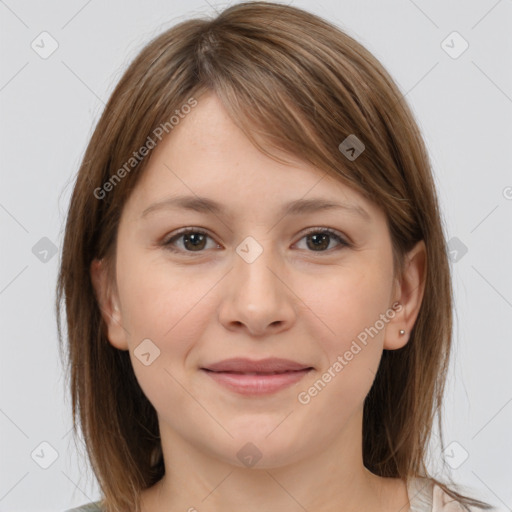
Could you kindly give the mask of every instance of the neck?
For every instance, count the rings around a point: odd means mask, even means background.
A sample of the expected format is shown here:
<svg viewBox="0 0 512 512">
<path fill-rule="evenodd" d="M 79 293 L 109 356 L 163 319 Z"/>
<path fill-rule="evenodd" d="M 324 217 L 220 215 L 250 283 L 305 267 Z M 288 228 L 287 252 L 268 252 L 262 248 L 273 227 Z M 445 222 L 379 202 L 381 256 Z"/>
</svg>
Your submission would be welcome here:
<svg viewBox="0 0 512 512">
<path fill-rule="evenodd" d="M 294 452 L 309 455 L 290 461 L 285 465 L 263 458 L 252 467 L 240 466 L 236 458 L 232 460 L 229 453 L 223 460 L 218 455 L 209 453 L 197 446 L 184 442 L 183 438 L 161 424 L 161 435 L 166 473 L 159 483 L 143 493 L 141 503 L 143 512 L 176 511 L 180 510 L 189 512 L 243 510 L 247 512 L 258 512 L 262 510 L 289 512 L 304 510 L 311 512 L 329 512 L 382 511 L 383 501 L 389 501 L 389 495 L 384 494 L 386 480 L 390 483 L 391 479 L 383 479 L 373 474 L 364 467 L 362 460 L 362 409 L 350 419 L 342 433 L 332 431 L 332 438 L 326 438 L 321 449 L 316 448 L 315 452 L 307 454 L 307 447 L 298 446 Z"/>
</svg>

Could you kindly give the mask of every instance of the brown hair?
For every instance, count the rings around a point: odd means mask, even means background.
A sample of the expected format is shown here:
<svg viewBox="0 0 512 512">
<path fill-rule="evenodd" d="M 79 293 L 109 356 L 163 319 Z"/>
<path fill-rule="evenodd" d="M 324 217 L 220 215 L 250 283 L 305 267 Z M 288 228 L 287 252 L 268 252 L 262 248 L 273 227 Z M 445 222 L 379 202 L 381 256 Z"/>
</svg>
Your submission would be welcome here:
<svg viewBox="0 0 512 512">
<path fill-rule="evenodd" d="M 402 272 L 404 255 L 420 240 L 425 240 L 428 264 L 422 305 L 408 343 L 400 350 L 384 351 L 376 378 L 364 404 L 363 437 L 363 462 L 374 474 L 406 480 L 414 476 L 428 476 L 425 459 L 436 413 L 442 440 L 441 406 L 451 347 L 452 319 L 451 280 L 444 235 L 428 155 L 415 120 L 402 94 L 381 64 L 368 50 L 335 26 L 301 9 L 269 2 L 246 2 L 229 7 L 213 19 L 191 19 L 169 29 L 146 45 L 121 77 L 94 131 L 77 174 L 66 223 L 56 301 L 58 331 L 62 358 L 62 333 L 60 307 L 64 298 L 69 342 L 66 347 L 75 434 L 79 419 L 91 465 L 101 487 L 105 511 L 139 510 L 139 493 L 162 478 L 164 469 L 156 412 L 137 383 L 128 353 L 115 348 L 108 342 L 105 325 L 94 293 L 89 270 L 93 258 L 103 258 L 109 269 L 113 286 L 117 228 L 125 202 L 141 176 L 149 158 L 133 163 L 128 176 L 112 181 L 115 174 L 161 125 L 170 132 L 169 118 L 183 106 L 207 92 L 215 92 L 236 124 L 263 153 L 282 161 L 268 149 L 274 147 L 301 158 L 353 188 L 380 206 L 386 214 L 395 256 L 395 272 Z M 364 143 L 364 151 L 352 161 L 337 148 L 351 133 Z M 490 505 L 462 495 L 430 476 L 455 500 L 487 509 Z M 110 179 L 109 193 L 99 192 Z"/>
</svg>

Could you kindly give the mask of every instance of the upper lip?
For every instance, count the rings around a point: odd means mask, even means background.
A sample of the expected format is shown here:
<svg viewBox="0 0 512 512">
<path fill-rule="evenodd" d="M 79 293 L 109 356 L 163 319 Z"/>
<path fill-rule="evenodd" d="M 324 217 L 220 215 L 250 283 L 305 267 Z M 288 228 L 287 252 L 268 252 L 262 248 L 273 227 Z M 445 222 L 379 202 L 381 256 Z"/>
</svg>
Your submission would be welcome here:
<svg viewBox="0 0 512 512">
<path fill-rule="evenodd" d="M 248 372 L 255 373 L 265 373 L 293 371 L 308 369 L 313 367 L 295 361 L 279 358 L 270 358 L 258 360 L 253 360 L 245 358 L 232 358 L 210 364 L 202 369 L 218 372 L 233 372 L 244 373 Z"/>
</svg>

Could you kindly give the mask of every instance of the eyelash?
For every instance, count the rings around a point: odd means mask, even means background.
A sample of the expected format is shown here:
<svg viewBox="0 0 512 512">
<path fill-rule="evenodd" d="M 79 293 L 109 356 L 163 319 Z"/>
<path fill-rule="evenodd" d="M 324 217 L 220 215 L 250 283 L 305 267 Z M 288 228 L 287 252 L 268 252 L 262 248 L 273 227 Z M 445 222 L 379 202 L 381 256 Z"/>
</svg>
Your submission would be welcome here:
<svg viewBox="0 0 512 512">
<path fill-rule="evenodd" d="M 213 239 L 206 231 L 200 228 L 184 228 L 178 232 L 162 244 L 166 249 L 176 253 L 185 253 L 192 256 L 201 254 L 205 252 L 205 249 L 198 251 L 189 251 L 175 248 L 172 245 L 175 241 L 188 234 L 201 234 Z M 338 241 L 340 245 L 339 249 L 352 246 L 333 229 L 324 227 L 315 227 L 307 230 L 299 240 L 301 240 L 311 234 L 326 234 Z M 328 250 L 314 251 L 307 251 L 313 253 L 331 253 L 334 249 L 326 249 Z"/>
</svg>

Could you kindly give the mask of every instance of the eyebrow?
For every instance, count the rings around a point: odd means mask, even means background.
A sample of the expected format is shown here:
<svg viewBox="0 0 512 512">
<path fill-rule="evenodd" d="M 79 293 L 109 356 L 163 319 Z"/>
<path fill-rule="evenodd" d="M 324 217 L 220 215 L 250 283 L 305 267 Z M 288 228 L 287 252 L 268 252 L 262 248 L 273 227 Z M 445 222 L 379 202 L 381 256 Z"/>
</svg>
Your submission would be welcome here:
<svg viewBox="0 0 512 512">
<path fill-rule="evenodd" d="M 179 196 L 170 197 L 149 206 L 142 213 L 141 218 L 146 217 L 149 213 L 164 209 L 184 209 L 202 213 L 208 213 L 216 215 L 226 215 L 226 208 L 221 204 L 211 199 L 198 196 L 183 195 Z M 283 206 L 280 213 L 283 215 L 298 215 L 312 213 L 319 211 L 338 209 L 357 214 L 367 220 L 370 220 L 370 216 L 367 211 L 358 205 L 335 202 L 319 198 L 314 198 L 310 199 L 299 199 L 288 203 Z"/>
</svg>

